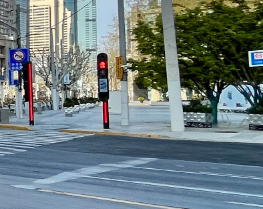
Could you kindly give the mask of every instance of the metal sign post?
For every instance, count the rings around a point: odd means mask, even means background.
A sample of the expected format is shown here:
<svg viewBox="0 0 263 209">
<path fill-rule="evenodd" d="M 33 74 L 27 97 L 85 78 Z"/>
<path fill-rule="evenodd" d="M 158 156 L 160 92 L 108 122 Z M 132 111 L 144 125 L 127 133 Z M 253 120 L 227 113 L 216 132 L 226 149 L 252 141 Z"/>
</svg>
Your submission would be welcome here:
<svg viewBox="0 0 263 209">
<path fill-rule="evenodd" d="M 19 48 L 17 49 L 10 49 L 9 54 L 10 57 L 9 82 L 10 85 L 15 85 L 17 86 L 16 101 L 16 105 L 17 109 L 16 116 L 20 119 L 24 118 L 23 117 L 23 113 L 22 96 L 22 84 L 21 71 L 23 67 L 21 63 L 29 61 L 29 49 L 25 48 Z M 18 74 L 18 78 L 14 78 L 16 74 Z"/>
</svg>

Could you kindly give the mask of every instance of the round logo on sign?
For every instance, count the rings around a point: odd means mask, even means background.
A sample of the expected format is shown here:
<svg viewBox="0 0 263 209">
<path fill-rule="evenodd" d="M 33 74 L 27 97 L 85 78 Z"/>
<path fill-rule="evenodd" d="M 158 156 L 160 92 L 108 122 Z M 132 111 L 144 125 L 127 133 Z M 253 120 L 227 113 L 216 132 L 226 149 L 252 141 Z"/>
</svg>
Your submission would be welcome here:
<svg viewBox="0 0 263 209">
<path fill-rule="evenodd" d="M 25 53 L 22 51 L 16 51 L 15 53 L 14 51 L 13 58 L 14 60 L 18 62 L 20 62 L 24 60 L 25 58 Z"/>
<path fill-rule="evenodd" d="M 255 58 L 258 59 L 262 59 L 263 58 L 263 54 L 261 53 L 255 53 Z"/>
</svg>

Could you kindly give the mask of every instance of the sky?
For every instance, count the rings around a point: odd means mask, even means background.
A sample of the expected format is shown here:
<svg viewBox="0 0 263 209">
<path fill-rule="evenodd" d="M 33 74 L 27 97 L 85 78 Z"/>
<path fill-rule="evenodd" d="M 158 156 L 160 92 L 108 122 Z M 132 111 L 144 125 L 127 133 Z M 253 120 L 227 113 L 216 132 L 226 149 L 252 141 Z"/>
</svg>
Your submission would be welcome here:
<svg viewBox="0 0 263 209">
<path fill-rule="evenodd" d="M 101 37 L 107 35 L 108 32 L 110 32 L 110 26 L 108 26 L 112 24 L 113 17 L 118 15 L 118 13 L 117 0 L 97 0 L 97 17 L 98 43 L 99 47 L 101 44 Z"/>
</svg>

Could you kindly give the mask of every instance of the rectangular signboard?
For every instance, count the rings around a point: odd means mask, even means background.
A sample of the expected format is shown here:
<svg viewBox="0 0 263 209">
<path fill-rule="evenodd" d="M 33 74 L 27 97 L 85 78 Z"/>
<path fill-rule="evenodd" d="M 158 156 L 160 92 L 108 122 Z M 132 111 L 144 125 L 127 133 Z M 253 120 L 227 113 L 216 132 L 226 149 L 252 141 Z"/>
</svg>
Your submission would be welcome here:
<svg viewBox="0 0 263 209">
<path fill-rule="evenodd" d="M 70 84 L 70 76 L 68 72 L 64 77 L 64 84 Z"/>
<path fill-rule="evenodd" d="M 263 66 L 263 50 L 259 50 L 255 51 L 250 51 L 248 52 L 249 60 L 249 67 L 258 67 Z"/>
<path fill-rule="evenodd" d="M 99 79 L 99 92 L 108 92 L 108 88 L 107 79 Z"/>
<path fill-rule="evenodd" d="M 9 79 L 9 85 L 18 85 L 18 80 L 14 79 L 14 71 L 9 70 L 9 77 L 8 75 Z"/>
<path fill-rule="evenodd" d="M 21 70 L 22 68 L 22 62 L 30 61 L 29 60 L 29 50 L 26 48 L 22 48 L 18 49 L 10 49 L 10 54 L 9 52 L 10 60 L 10 70 L 13 71 Z"/>
<path fill-rule="evenodd" d="M 122 79 L 123 77 L 123 68 L 121 67 L 123 64 L 123 58 L 121 55 L 120 57 L 116 57 L 116 71 L 117 79 Z"/>
</svg>

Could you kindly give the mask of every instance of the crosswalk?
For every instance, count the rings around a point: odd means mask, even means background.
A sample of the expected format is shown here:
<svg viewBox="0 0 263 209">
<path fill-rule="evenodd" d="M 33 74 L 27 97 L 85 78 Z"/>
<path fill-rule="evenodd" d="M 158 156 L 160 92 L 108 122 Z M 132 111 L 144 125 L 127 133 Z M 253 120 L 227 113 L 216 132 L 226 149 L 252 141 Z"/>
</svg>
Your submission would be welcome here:
<svg viewBox="0 0 263 209">
<path fill-rule="evenodd" d="M 65 142 L 76 138 L 80 138 L 88 135 L 80 135 L 63 133 L 52 131 L 53 132 L 35 131 L 29 131 L 31 132 L 8 130 L 1 130 L 0 135 L 0 156 L 10 155 L 18 153 L 25 152 L 31 149 L 34 149 L 41 146 L 46 145 L 62 142 Z"/>
</svg>

